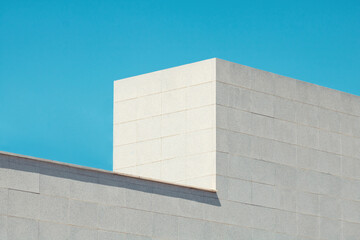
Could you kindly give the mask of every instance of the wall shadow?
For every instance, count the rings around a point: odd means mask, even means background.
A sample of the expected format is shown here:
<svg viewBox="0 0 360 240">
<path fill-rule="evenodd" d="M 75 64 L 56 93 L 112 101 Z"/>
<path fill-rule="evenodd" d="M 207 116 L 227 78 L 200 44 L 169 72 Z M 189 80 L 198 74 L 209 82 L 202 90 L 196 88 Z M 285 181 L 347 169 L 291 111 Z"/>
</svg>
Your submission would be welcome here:
<svg viewBox="0 0 360 240">
<path fill-rule="evenodd" d="M 107 171 L 85 168 L 69 166 L 56 163 L 56 162 L 36 160 L 30 158 L 15 156 L 11 156 L 0 153 L 0 168 L 4 168 L 41 174 L 61 178 L 91 183 L 108 186 L 129 189 L 137 191 L 160 195 L 168 197 L 184 199 L 214 206 L 221 206 L 217 193 L 202 190 L 179 186 L 132 177 L 117 174 Z"/>
</svg>

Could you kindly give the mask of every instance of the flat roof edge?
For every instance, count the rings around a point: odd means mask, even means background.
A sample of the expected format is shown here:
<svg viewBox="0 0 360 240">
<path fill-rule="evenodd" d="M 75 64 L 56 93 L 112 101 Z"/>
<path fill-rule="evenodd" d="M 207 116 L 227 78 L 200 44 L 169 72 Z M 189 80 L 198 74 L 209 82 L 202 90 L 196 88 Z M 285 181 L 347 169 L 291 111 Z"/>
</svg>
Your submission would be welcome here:
<svg viewBox="0 0 360 240">
<path fill-rule="evenodd" d="M 0 155 L 2 155 L 20 158 L 25 159 L 52 164 L 57 165 L 65 166 L 67 167 L 90 171 L 119 176 L 128 177 L 136 179 L 142 180 L 174 186 L 187 188 L 196 190 L 209 192 L 214 193 L 218 192 L 216 191 L 218 190 L 197 187 L 191 186 L 184 184 L 180 184 L 164 181 L 158 180 L 156 179 L 143 177 L 135 175 L 121 173 L 95 168 L 84 166 L 73 164 L 67 163 L 51 160 L 40 158 L 24 155 L 13 153 L 2 151 L 0 151 Z"/>
</svg>

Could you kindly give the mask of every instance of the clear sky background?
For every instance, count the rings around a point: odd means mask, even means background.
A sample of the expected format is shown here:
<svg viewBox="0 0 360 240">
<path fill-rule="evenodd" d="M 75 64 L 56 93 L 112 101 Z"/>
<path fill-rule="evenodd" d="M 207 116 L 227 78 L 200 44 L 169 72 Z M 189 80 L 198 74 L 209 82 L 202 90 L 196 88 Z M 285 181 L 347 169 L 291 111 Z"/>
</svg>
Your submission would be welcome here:
<svg viewBox="0 0 360 240">
<path fill-rule="evenodd" d="M 109 0 L 14 1 L 0 0 L 0 150 L 110 170 L 112 169 L 112 115 L 113 81 L 118 79 L 206 59 L 216 57 L 347 92 L 360 95 L 360 0 L 334 1 L 330 0 L 272 1 L 213 1 Z"/>
</svg>

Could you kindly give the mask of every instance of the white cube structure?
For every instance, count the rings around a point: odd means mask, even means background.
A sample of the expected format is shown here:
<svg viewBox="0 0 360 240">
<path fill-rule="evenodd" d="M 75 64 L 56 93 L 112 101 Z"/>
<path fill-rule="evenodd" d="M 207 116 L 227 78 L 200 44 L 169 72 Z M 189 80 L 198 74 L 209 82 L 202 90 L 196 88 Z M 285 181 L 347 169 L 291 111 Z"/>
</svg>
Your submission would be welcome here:
<svg viewBox="0 0 360 240">
<path fill-rule="evenodd" d="M 215 75 L 216 59 L 208 60 L 173 68 L 115 81 L 114 86 L 114 140 L 113 165 L 114 171 L 174 183 L 211 189 L 215 189 L 216 180 L 215 143 Z"/>
<path fill-rule="evenodd" d="M 306 175 L 309 169 L 319 171 L 325 174 L 339 175 L 347 165 L 339 166 L 343 158 L 360 158 L 360 98 L 356 96 L 257 69 L 218 59 L 212 59 L 116 81 L 114 87 L 114 171 L 180 184 L 209 189 L 217 189 L 228 176 L 243 180 L 252 180 L 251 198 L 257 199 L 257 182 L 266 182 L 270 186 L 278 184 L 291 188 L 303 187 L 311 192 L 315 182 L 321 182 L 329 176 L 314 177 L 311 181 Z M 295 180 L 304 174 L 304 181 L 295 184 Z M 322 186 L 322 190 L 329 187 Z"/>
</svg>

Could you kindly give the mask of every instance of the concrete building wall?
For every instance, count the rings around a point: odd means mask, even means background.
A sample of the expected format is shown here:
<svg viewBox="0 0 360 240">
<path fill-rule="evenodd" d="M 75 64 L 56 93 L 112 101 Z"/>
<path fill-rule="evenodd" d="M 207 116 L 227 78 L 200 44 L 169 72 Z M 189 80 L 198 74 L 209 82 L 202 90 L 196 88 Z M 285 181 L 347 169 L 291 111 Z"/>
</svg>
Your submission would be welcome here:
<svg viewBox="0 0 360 240">
<path fill-rule="evenodd" d="M 0 238 L 5 240 L 34 239 L 94 239 L 98 240 L 117 239 L 145 239 L 194 240 L 198 239 L 303 240 L 360 240 L 360 101 L 359 97 L 221 60 L 214 58 L 216 73 L 216 124 L 214 129 L 216 136 L 215 157 L 216 169 L 216 192 L 146 180 L 110 172 L 63 164 L 4 153 L 0 154 Z"/>
<path fill-rule="evenodd" d="M 252 227 L 263 228 L 269 231 L 269 236 L 277 231 L 295 237 L 318 239 L 360 239 L 359 225 L 360 221 L 360 106 L 360 98 L 355 96 L 282 76 L 217 59 L 216 87 L 217 95 L 216 104 L 217 172 L 218 192 L 225 186 L 227 193 L 226 198 L 231 201 L 252 204 L 253 217 L 258 219 Z"/>
<path fill-rule="evenodd" d="M 208 60 L 116 81 L 114 85 L 114 171 L 155 179 L 206 188 L 215 189 L 216 180 L 215 175 L 215 65 L 215 59 Z"/>
</svg>

